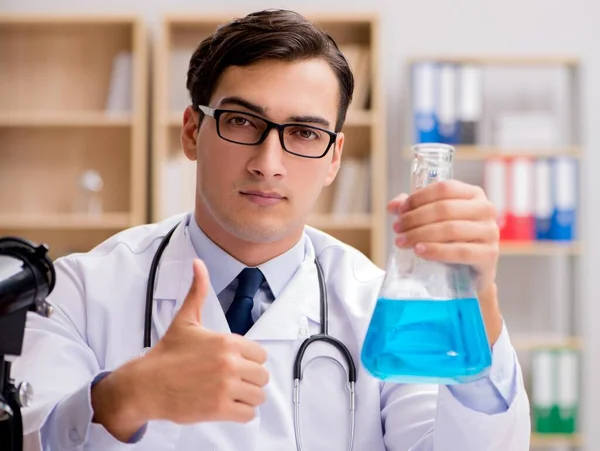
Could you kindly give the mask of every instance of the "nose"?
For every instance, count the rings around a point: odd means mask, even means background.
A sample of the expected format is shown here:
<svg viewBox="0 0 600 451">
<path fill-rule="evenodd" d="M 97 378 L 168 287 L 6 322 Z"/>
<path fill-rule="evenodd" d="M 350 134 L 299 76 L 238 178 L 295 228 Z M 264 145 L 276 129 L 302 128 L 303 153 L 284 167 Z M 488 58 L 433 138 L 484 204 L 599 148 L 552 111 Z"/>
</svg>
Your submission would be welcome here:
<svg viewBox="0 0 600 451">
<path fill-rule="evenodd" d="M 262 143 L 256 147 L 256 152 L 253 157 L 249 160 L 247 169 L 255 176 L 267 179 L 276 178 L 281 178 L 286 175 L 287 171 L 283 163 L 285 152 L 280 141 L 279 135 L 277 129 L 272 129 Z"/>
</svg>

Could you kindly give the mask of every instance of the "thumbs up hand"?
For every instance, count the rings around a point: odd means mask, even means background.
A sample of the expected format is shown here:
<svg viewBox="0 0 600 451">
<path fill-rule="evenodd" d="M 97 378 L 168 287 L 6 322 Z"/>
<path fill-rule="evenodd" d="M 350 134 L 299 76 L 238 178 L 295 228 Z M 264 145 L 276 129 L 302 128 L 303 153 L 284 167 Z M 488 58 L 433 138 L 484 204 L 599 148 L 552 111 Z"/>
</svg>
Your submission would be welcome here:
<svg viewBox="0 0 600 451">
<path fill-rule="evenodd" d="M 154 388 L 157 392 L 155 409 L 157 417 L 183 424 L 201 421 L 230 421 L 247 422 L 254 418 L 254 407 L 264 402 L 265 396 L 262 388 L 268 381 L 268 373 L 263 365 L 266 360 L 266 351 L 256 343 L 237 335 L 216 333 L 203 327 L 201 313 L 210 283 L 206 266 L 199 260 L 193 260 L 194 277 L 190 289 L 180 309 L 166 333 L 152 351 L 145 356 L 150 360 L 156 359 Z"/>
<path fill-rule="evenodd" d="M 265 399 L 263 388 L 268 382 L 269 375 L 265 367 L 266 353 L 258 344 L 239 335 L 217 333 L 202 326 L 202 310 L 210 282 L 205 264 L 196 258 L 193 263 L 194 278 L 188 293 L 182 305 L 162 339 L 144 356 L 130 362 L 112 373 L 92 389 L 92 404 L 95 412 L 94 421 L 100 423 L 119 440 L 127 441 L 138 428 L 149 420 L 166 420 L 181 424 L 209 421 L 224 421 L 247 422 L 255 417 L 255 407 L 263 403 Z M 104 406 L 110 406 L 110 412 L 104 412 Z"/>
</svg>

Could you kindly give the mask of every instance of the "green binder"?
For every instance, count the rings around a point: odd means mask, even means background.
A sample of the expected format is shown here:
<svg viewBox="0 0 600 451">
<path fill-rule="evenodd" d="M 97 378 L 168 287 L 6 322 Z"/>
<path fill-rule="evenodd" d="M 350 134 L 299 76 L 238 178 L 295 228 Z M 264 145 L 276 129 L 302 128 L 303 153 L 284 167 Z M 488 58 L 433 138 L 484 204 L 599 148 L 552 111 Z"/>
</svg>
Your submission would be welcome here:
<svg viewBox="0 0 600 451">
<path fill-rule="evenodd" d="M 578 352 L 571 349 L 561 349 L 556 352 L 557 356 L 558 376 L 557 391 L 558 423 L 557 428 L 559 433 L 571 434 L 576 432 L 576 428 L 578 412 L 578 407 L 579 363 Z"/>
<path fill-rule="evenodd" d="M 533 420 L 534 432 L 542 434 L 545 433 L 556 433 L 559 415 L 556 399 L 555 378 L 556 370 L 556 364 L 555 353 L 549 349 L 538 349 L 532 352 L 532 400 Z"/>
</svg>

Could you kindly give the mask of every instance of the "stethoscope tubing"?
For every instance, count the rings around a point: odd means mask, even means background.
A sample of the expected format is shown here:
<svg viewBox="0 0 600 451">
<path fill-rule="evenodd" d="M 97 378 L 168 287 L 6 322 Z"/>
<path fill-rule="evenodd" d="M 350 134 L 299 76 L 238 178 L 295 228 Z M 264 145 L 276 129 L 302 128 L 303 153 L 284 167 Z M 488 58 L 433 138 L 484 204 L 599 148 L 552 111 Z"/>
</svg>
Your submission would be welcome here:
<svg viewBox="0 0 600 451">
<path fill-rule="evenodd" d="M 293 370 L 294 384 L 293 400 L 294 404 L 294 422 L 297 451 L 303 451 L 300 430 L 299 418 L 300 388 L 302 377 L 302 363 L 305 352 L 311 344 L 322 341 L 334 346 L 343 356 L 348 367 L 348 379 L 349 401 L 351 416 L 351 430 L 348 451 L 353 449 L 355 425 L 355 399 L 356 365 L 348 348 L 339 340 L 328 334 L 328 303 L 327 290 L 323 270 L 319 261 L 315 256 L 320 293 L 320 333 L 309 337 L 302 343 L 295 357 Z M 162 239 L 151 263 L 146 290 L 143 348 L 142 355 L 149 350 L 151 346 L 152 314 L 154 289 L 156 278 L 161 257 L 178 225 L 175 225 Z M 341 365 L 337 360 L 333 359 L 337 363 Z"/>
</svg>

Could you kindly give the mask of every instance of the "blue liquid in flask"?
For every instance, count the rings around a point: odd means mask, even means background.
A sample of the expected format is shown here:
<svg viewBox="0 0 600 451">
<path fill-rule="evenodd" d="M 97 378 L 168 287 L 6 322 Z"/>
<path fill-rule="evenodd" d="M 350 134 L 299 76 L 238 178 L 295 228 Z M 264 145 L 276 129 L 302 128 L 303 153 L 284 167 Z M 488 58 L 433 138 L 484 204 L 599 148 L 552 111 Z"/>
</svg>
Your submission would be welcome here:
<svg viewBox="0 0 600 451">
<path fill-rule="evenodd" d="M 434 383 L 447 385 L 468 382 L 479 379 L 488 374 L 491 363 L 491 353 L 477 298 L 471 298 L 444 300 L 400 300 L 380 298 L 377 302 L 363 346 L 361 359 L 366 368 L 373 376 L 385 381 L 407 383 Z"/>
</svg>

